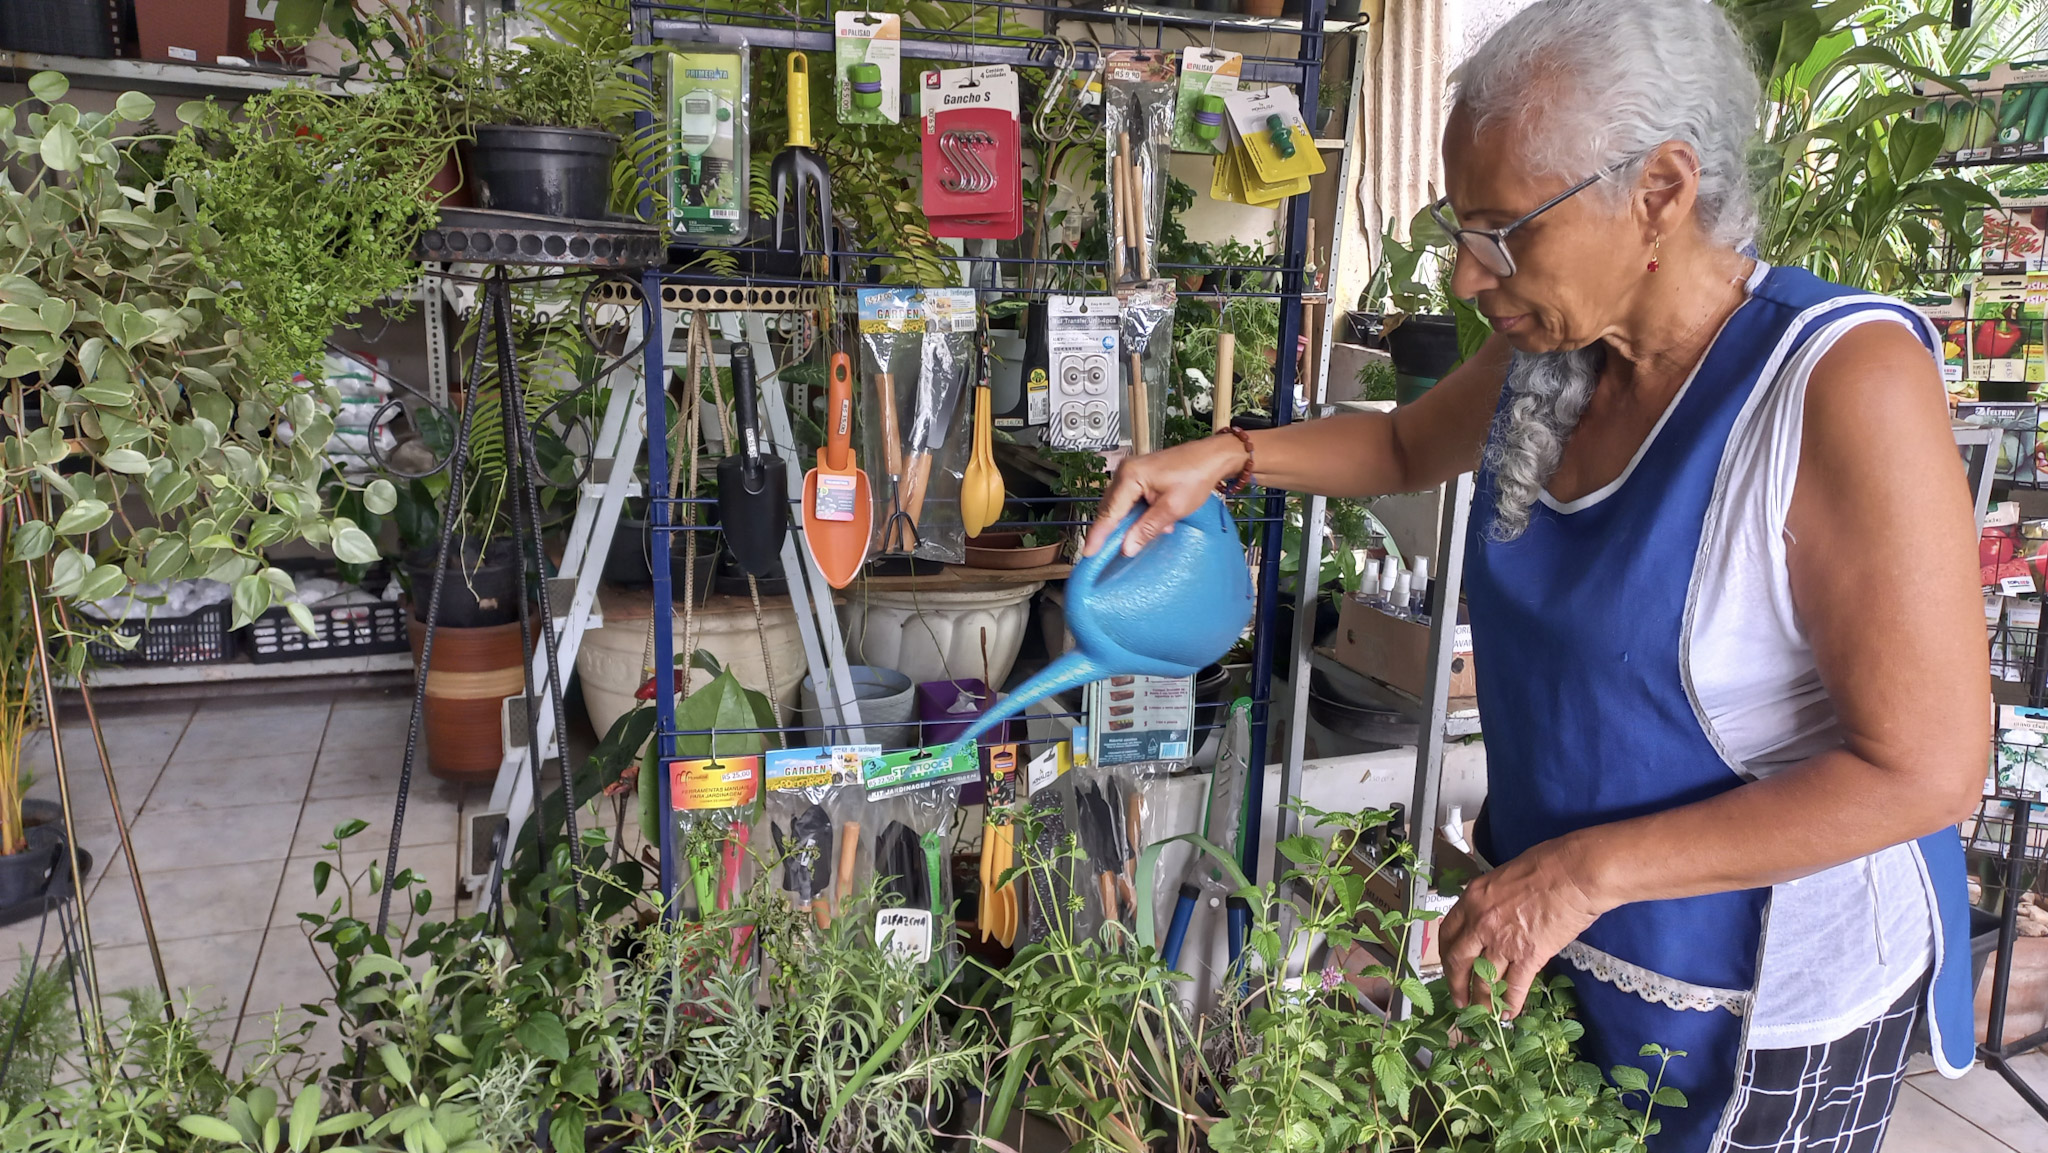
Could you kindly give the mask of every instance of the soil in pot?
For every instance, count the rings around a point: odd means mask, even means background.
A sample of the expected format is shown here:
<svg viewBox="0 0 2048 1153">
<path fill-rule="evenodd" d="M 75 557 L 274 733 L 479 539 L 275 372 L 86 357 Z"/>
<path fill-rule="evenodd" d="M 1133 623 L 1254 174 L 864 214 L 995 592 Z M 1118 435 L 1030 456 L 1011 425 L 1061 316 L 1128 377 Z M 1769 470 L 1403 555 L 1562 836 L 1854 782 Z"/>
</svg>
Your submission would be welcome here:
<svg viewBox="0 0 2048 1153">
<path fill-rule="evenodd" d="M 1458 360 L 1458 344 L 1455 318 L 1445 315 L 1410 315 L 1384 334 L 1397 377 L 1396 388 L 1398 404 L 1406 404 L 1419 397 L 1451 370 Z"/>
<path fill-rule="evenodd" d="M 438 621 L 443 627 L 478 628 L 518 622 L 518 582 L 524 571 L 515 541 L 505 537 L 484 542 L 469 540 L 451 542 L 449 563 L 444 571 Z M 412 618 L 424 622 L 432 587 L 435 552 L 432 546 L 405 556 L 402 566 L 413 605 Z"/>
<path fill-rule="evenodd" d="M 478 125 L 470 155 L 470 184 L 478 207 L 571 220 L 600 220 L 606 217 L 610 196 L 611 170 L 619 139 L 613 134 L 589 129 L 503 125 Z"/>
</svg>

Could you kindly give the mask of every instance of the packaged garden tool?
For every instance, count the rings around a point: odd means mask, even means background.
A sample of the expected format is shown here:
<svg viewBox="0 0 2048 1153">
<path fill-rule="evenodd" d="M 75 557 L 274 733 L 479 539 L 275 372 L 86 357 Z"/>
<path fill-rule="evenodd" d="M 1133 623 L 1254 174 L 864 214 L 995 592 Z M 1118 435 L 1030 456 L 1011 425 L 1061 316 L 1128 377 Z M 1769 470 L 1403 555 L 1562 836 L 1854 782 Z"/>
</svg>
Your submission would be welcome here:
<svg viewBox="0 0 2048 1153">
<path fill-rule="evenodd" d="M 1015 807 L 1021 794 L 1019 786 L 1023 776 L 1019 761 L 1020 745 L 1000 744 L 987 747 L 984 754 L 986 803 L 979 874 L 980 888 L 978 921 L 981 940 L 994 940 L 1007 949 L 1013 945 L 1019 925 L 1019 903 L 1017 885 L 1008 875 L 1015 864 Z"/>
<path fill-rule="evenodd" d="M 720 520 L 727 548 L 737 565 L 751 577 L 765 577 L 778 572 L 788 524 L 787 473 L 782 458 L 762 452 L 763 441 L 757 411 L 757 379 L 751 347 L 738 342 L 731 352 L 731 373 L 734 396 L 735 440 L 717 466 Z"/>
<path fill-rule="evenodd" d="M 865 808 L 865 795 L 860 785 L 862 764 L 866 758 L 879 755 L 881 746 L 869 744 L 777 750 L 765 755 L 765 815 L 774 852 L 768 863 L 780 870 L 780 885 L 798 909 L 811 911 L 821 926 L 829 926 L 834 910 L 833 883 L 840 867 L 843 822 L 857 822 Z M 857 833 L 852 846 L 858 852 Z"/>
<path fill-rule="evenodd" d="M 867 475 L 859 469 L 851 445 L 853 416 L 851 360 L 845 352 L 835 352 L 831 358 L 826 413 L 826 444 L 819 449 L 817 465 L 806 474 L 801 509 L 805 536 L 812 554 L 832 588 L 845 588 L 857 575 L 867 556 L 872 529 L 872 495 Z"/>
<path fill-rule="evenodd" d="M 1021 133 L 1017 76 L 1007 64 L 926 72 L 922 75 L 922 201 L 933 236 L 1009 240 L 1021 235 L 1023 223 Z"/>
<path fill-rule="evenodd" d="M 861 289 L 859 296 L 863 378 L 868 385 L 864 434 L 869 460 L 883 459 L 885 471 L 874 485 L 873 504 L 880 511 L 871 547 L 885 554 L 912 555 L 949 564 L 965 560 L 965 538 L 957 500 L 969 448 L 965 427 L 971 411 L 962 403 L 973 367 L 977 319 L 973 289 L 901 289 Z"/>
<path fill-rule="evenodd" d="M 949 874 L 943 845 L 957 807 L 958 786 L 979 777 L 979 756 L 972 745 L 959 748 L 931 748 L 899 751 L 865 759 L 862 770 L 870 819 L 883 827 L 875 846 L 876 878 L 886 912 L 876 922 L 876 943 L 885 943 L 885 928 L 898 936 L 894 947 L 920 961 L 930 958 L 942 942 L 939 930 L 949 923 Z"/>
<path fill-rule="evenodd" d="M 1217 162 L 1211 197 L 1255 205 L 1273 205 L 1286 197 L 1307 191 L 1312 177 L 1325 171 L 1325 165 L 1291 89 L 1278 85 L 1263 90 L 1234 92 L 1225 98 L 1230 145 Z"/>
<path fill-rule="evenodd" d="M 775 205 L 774 242 L 776 249 L 829 258 L 833 248 L 831 181 L 822 157 L 813 150 L 811 138 L 808 58 L 802 51 L 791 51 L 785 60 L 789 130 L 786 146 L 774 157 L 771 168 L 771 189 Z"/>
<path fill-rule="evenodd" d="M 1154 49 L 1116 49 L 1105 54 L 1104 111 L 1107 183 L 1105 187 L 1106 219 L 1110 220 L 1110 258 L 1113 283 L 1152 278 L 1156 246 L 1164 211 L 1167 175 L 1165 161 L 1173 136 L 1175 113 L 1175 70 L 1170 56 Z"/>
<path fill-rule="evenodd" d="M 990 352 L 988 336 L 985 330 L 980 336 L 979 358 L 981 367 L 974 393 L 972 424 L 971 454 L 962 477 L 961 509 L 964 530 L 969 538 L 976 537 L 999 519 L 1005 498 L 1004 482 L 993 458 L 992 435 L 993 405 L 990 381 Z"/>
<path fill-rule="evenodd" d="M 1084 900 L 1077 910 L 1068 901 L 1076 892 L 1084 853 L 1069 846 L 1069 832 L 1077 828 L 1071 776 L 1063 776 L 1032 792 L 1022 812 L 1022 826 L 1015 836 L 1028 842 L 1028 849 L 1021 850 L 1028 894 L 1021 935 L 1024 945 L 1042 943 L 1056 930 L 1076 941 L 1093 932 L 1096 923 Z"/>
<path fill-rule="evenodd" d="M 750 822 L 760 786 L 762 757 L 753 755 L 676 759 L 667 762 L 675 843 L 681 860 L 686 864 L 699 916 L 714 909 L 726 909 L 746 881 Z"/>
<path fill-rule="evenodd" d="M 1183 50 L 1180 63 L 1172 140 L 1173 151 L 1214 155 L 1227 146 L 1227 133 L 1224 128 L 1225 97 L 1237 91 L 1243 62 L 1243 54 L 1210 47 L 1192 46 Z"/>
<path fill-rule="evenodd" d="M 747 230 L 747 198 L 750 185 L 749 148 L 749 54 L 744 42 L 736 47 L 686 44 L 665 56 L 667 137 L 672 159 L 669 180 L 670 217 L 675 230 L 693 244 L 734 244 L 745 238 Z"/>
<path fill-rule="evenodd" d="M 834 18 L 835 69 L 838 119 L 845 124 L 894 124 L 900 122 L 902 18 L 899 14 L 840 9 Z"/>
<path fill-rule="evenodd" d="M 1122 323 L 1122 353 L 1118 361 L 1127 392 L 1126 419 L 1132 448 L 1139 456 L 1152 452 L 1164 428 L 1172 359 L 1171 332 L 1176 296 L 1172 280 L 1153 280 L 1126 285 L 1118 290 Z"/>
<path fill-rule="evenodd" d="M 1119 301 L 1114 297 L 1052 296 L 1047 303 L 1047 338 L 1050 400 L 1046 442 L 1056 449 L 1105 451 L 1117 445 L 1121 426 L 1122 322 Z"/>
<path fill-rule="evenodd" d="M 1135 839 L 1142 809 L 1132 807 L 1138 796 L 1120 771 L 1093 767 L 1076 774 L 1074 786 L 1078 832 L 1091 876 L 1090 894 L 1104 924 L 1113 921 L 1127 922 L 1136 915 L 1138 906 L 1135 885 Z"/>
<path fill-rule="evenodd" d="M 1086 712 L 1088 722 L 1090 763 L 1099 766 L 1146 766 L 1162 771 L 1175 771 L 1186 766 L 1191 755 L 1194 717 L 1194 685 L 1192 676 L 1170 677 L 1117 674 L 1088 686 Z"/>
</svg>

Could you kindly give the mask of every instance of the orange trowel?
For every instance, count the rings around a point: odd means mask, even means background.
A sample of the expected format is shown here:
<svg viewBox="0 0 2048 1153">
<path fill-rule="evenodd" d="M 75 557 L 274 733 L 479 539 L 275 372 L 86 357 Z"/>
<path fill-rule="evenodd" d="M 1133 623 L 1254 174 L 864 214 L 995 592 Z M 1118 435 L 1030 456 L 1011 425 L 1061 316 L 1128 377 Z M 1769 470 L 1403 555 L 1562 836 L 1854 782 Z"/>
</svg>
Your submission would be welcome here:
<svg viewBox="0 0 2048 1153">
<path fill-rule="evenodd" d="M 818 452 L 818 464 L 805 475 L 802 500 L 802 521 L 805 538 L 819 567 L 833 589 L 844 588 L 855 579 L 866 559 L 871 532 L 872 510 L 868 476 L 857 467 L 851 445 L 852 419 L 852 375 L 850 357 L 842 351 L 831 356 L 825 444 Z"/>
</svg>

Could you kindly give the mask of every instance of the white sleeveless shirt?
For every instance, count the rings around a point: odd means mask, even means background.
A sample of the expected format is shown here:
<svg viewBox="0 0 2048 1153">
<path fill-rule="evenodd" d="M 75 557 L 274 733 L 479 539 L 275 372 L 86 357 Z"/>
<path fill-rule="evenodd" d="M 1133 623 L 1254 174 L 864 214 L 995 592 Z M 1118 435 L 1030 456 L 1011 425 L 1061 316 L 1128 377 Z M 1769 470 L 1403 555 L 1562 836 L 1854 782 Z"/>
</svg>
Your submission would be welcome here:
<svg viewBox="0 0 2048 1153">
<path fill-rule="evenodd" d="M 1707 735 L 1730 764 L 1757 779 L 1842 744 L 1841 729 L 1792 598 L 1787 560 L 1786 515 L 1798 475 L 1807 383 L 1814 367 L 1844 334 L 1861 323 L 1909 323 L 1894 309 L 1849 312 L 1818 334 L 1745 407 L 1731 432 L 1694 577 L 1683 645 L 1685 678 Z M 1928 882 L 1910 846 L 1901 845 L 1774 887 L 1765 929 L 1757 993 L 1748 1028 L 1749 1048 L 1793 1048 L 1832 1042 L 1880 1015 L 1925 973 L 1933 957 L 1934 903 Z M 1768 270 L 1760 261 L 1749 283 L 1754 287 Z"/>
</svg>

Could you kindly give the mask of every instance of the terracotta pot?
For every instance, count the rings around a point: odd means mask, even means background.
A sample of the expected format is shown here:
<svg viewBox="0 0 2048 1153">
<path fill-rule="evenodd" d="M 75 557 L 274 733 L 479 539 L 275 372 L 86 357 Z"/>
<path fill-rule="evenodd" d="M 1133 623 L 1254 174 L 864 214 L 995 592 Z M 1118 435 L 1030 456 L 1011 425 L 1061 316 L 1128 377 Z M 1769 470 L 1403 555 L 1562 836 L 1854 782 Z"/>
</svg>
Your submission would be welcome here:
<svg viewBox="0 0 2048 1153">
<path fill-rule="evenodd" d="M 503 753 L 500 719 L 503 698 L 521 694 L 524 689 L 523 656 L 519 623 L 472 628 L 437 627 L 426 693 L 425 719 L 430 771 L 440 778 L 462 782 L 494 782 Z M 408 616 L 408 626 L 416 668 L 426 626 Z"/>
<path fill-rule="evenodd" d="M 234 4 L 231 0 L 136 0 L 136 24 L 141 56 L 145 59 L 214 66 L 222 55 L 247 56 L 246 42 L 238 50 L 231 42 Z"/>
<path fill-rule="evenodd" d="M 1060 542 L 1026 548 L 1021 546 L 1021 534 L 985 534 L 984 538 L 971 538 L 965 549 L 967 567 L 994 570 L 1018 570 L 1035 568 L 1056 563 L 1062 546 Z M 1018 539 L 987 547 L 976 542 L 994 536 L 1012 536 Z"/>
</svg>

